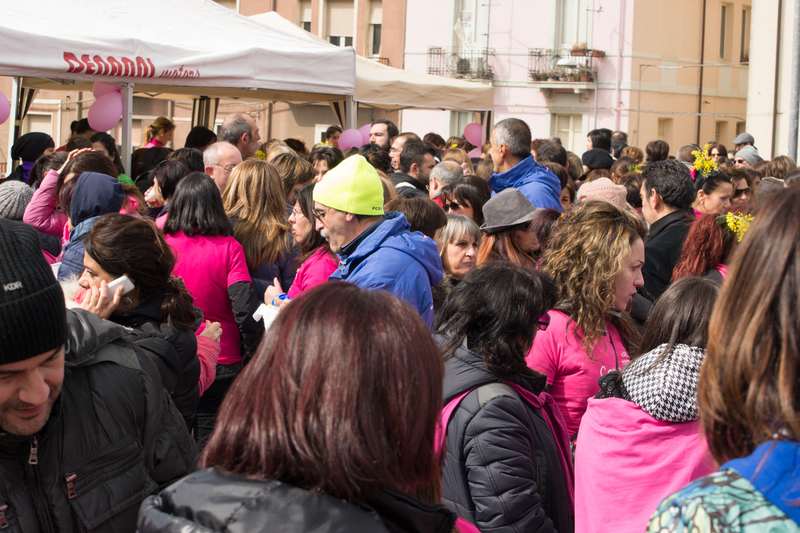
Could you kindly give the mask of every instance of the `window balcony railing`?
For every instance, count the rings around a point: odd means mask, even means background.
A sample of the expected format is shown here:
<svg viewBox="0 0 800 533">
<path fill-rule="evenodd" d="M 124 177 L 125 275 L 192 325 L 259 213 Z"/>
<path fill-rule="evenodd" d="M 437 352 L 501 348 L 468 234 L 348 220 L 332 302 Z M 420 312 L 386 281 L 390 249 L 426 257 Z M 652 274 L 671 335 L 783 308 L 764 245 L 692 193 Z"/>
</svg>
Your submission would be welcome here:
<svg viewBox="0 0 800 533">
<path fill-rule="evenodd" d="M 454 78 L 473 80 L 491 80 L 495 77 L 493 65 L 495 56 L 495 50 L 487 48 L 450 47 L 429 47 L 427 55 L 427 72 L 430 74 Z"/>
<path fill-rule="evenodd" d="M 376 62 L 386 66 L 390 66 L 389 58 L 381 57 L 371 57 L 369 58 Z"/>
<path fill-rule="evenodd" d="M 592 82 L 597 73 L 597 62 L 605 56 L 604 52 L 596 50 L 577 48 L 570 49 L 562 48 L 560 49 L 529 49 L 528 56 L 528 79 L 533 82 L 564 82 L 583 83 Z"/>
</svg>

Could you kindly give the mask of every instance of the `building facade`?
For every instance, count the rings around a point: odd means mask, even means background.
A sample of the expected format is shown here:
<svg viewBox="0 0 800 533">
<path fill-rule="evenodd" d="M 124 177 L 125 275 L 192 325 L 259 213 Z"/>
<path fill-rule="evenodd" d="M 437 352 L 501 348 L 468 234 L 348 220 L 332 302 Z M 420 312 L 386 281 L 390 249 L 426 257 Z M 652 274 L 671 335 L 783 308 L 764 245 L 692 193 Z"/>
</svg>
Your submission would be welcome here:
<svg viewBox="0 0 800 533">
<path fill-rule="evenodd" d="M 745 130 L 751 5 L 742 1 L 698 0 L 617 0 L 611 3 L 600 0 L 448 0 L 435 3 L 407 0 L 405 69 L 463 78 L 495 85 L 494 121 L 513 116 L 527 120 L 536 138 L 558 136 L 571 151 L 583 152 L 588 131 L 597 127 L 628 132 L 629 144 L 644 147 L 650 140 L 667 140 L 674 153 L 682 144 L 715 140 L 729 144 L 737 132 Z M 431 130 L 459 135 L 471 117 L 452 112 L 447 118 L 423 111 L 403 111 L 403 128 L 422 132 Z"/>
</svg>

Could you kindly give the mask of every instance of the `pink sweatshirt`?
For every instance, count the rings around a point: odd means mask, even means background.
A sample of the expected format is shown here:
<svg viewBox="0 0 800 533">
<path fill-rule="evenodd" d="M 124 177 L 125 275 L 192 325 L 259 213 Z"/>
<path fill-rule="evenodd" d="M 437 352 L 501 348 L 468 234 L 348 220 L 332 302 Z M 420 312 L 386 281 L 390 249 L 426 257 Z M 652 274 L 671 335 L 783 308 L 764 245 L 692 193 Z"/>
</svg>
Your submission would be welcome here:
<svg viewBox="0 0 800 533">
<path fill-rule="evenodd" d="M 693 480 L 713 472 L 715 468 L 705 440 L 701 435 L 699 422 L 670 423 L 656 420 L 632 402 L 620 398 L 594 399 L 589 400 L 578 434 L 575 456 L 575 530 L 583 533 L 606 532 L 613 523 L 613 531 L 623 533 L 644 532 L 652 513 L 663 499 Z"/>
<path fill-rule="evenodd" d="M 551 393 L 563 416 L 570 436 L 577 432 L 589 398 L 594 397 L 599 390 L 598 380 L 610 371 L 623 367 L 631 360 L 615 327 L 608 322 L 606 324 L 608 334 L 599 340 L 590 359 L 585 352 L 581 342 L 575 333 L 575 323 L 571 322 L 567 328 L 569 318 L 564 312 L 552 310 L 549 313 L 551 320 L 547 330 L 537 332 L 533 345 L 526 359 L 528 366 L 546 375 L 552 388 Z"/>
<path fill-rule="evenodd" d="M 290 298 L 294 298 L 306 291 L 322 283 L 326 282 L 331 274 L 338 268 L 338 264 L 322 246 L 308 258 L 300 267 L 297 272 L 293 283 L 286 295 Z"/>
</svg>

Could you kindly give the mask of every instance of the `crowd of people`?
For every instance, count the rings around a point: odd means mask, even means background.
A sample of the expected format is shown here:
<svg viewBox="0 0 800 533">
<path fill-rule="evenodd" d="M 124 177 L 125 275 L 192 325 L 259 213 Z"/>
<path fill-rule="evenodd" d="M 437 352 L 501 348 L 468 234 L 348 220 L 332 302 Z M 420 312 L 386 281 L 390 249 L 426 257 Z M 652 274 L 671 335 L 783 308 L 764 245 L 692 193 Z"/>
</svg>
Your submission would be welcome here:
<svg viewBox="0 0 800 533">
<path fill-rule="evenodd" d="M 12 157 L 19 162 L 0 187 L 0 530 L 129 532 L 244 531 L 485 532 L 800 531 L 796 463 L 800 458 L 800 369 L 800 169 L 786 155 L 763 161 L 750 134 L 737 135 L 731 151 L 718 142 L 672 148 L 662 140 L 629 147 L 625 133 L 594 129 L 581 156 L 566 150 L 558 138 L 534 139 L 526 122 L 511 117 L 494 124 L 489 140 L 478 148 L 461 138 L 401 131 L 387 118 L 372 121 L 369 144 L 340 151 L 341 127 L 328 127 L 324 141 L 309 148 L 301 138 L 263 140 L 249 114 L 227 115 L 218 133 L 193 127 L 181 149 L 171 150 L 175 125 L 164 116 L 152 121 L 126 172 L 114 139 L 79 120 L 67 145 L 58 149 L 48 134 L 26 133 L 15 142 Z"/>
</svg>

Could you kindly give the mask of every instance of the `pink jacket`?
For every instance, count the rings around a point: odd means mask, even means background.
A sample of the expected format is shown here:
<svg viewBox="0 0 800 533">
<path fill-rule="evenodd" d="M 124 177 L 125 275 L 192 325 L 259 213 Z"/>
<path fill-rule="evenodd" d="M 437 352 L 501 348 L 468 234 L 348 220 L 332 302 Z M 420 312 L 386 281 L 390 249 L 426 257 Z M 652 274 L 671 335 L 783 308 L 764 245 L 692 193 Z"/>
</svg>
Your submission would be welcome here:
<svg viewBox="0 0 800 533">
<path fill-rule="evenodd" d="M 596 399 L 592 398 L 582 419 L 575 450 L 575 531 L 585 533 L 609 531 L 610 526 L 616 533 L 644 532 L 652 514 L 662 499 L 678 490 L 690 481 L 706 475 L 716 470 L 705 440 L 701 435 L 698 422 L 671 423 L 656 420 L 632 402 L 618 398 Z"/>
<path fill-rule="evenodd" d="M 219 343 L 208 337 L 200 335 L 198 331 L 197 338 L 197 355 L 200 362 L 201 371 L 199 381 L 199 385 L 200 397 L 205 392 L 215 379 L 216 375 L 216 366 L 221 348 Z"/>
<path fill-rule="evenodd" d="M 308 258 L 300 267 L 297 272 L 293 283 L 286 295 L 290 298 L 294 298 L 306 291 L 318 285 L 327 281 L 329 277 L 338 267 L 338 261 L 334 260 L 328 252 L 322 246 Z"/>
<path fill-rule="evenodd" d="M 69 242 L 69 230 L 65 229 L 68 221 L 68 216 L 55 208 L 58 202 L 56 195 L 56 186 L 59 174 L 54 170 L 49 170 L 46 174 L 25 210 L 23 217 L 23 221 L 41 232 L 49 235 L 62 236 L 63 243 Z M 138 206 L 138 200 L 132 196 L 128 196 L 127 201 L 119 213 L 127 214 L 140 218 L 136 210 Z"/>
</svg>

